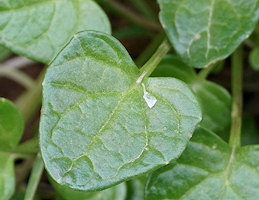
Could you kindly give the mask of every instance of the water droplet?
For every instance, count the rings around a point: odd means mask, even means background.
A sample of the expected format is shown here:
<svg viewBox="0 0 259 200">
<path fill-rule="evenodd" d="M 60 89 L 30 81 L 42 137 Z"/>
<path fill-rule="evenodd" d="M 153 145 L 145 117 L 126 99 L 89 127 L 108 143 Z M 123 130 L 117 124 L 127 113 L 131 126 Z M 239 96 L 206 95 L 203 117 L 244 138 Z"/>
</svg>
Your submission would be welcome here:
<svg viewBox="0 0 259 200">
<path fill-rule="evenodd" d="M 199 40 L 201 37 L 202 36 L 198 33 L 199 34 L 196 34 L 194 38 L 195 40 Z"/>
<path fill-rule="evenodd" d="M 217 145 L 215 143 L 212 147 L 212 149 L 216 149 L 217 147 Z"/>
<path fill-rule="evenodd" d="M 149 108 L 153 108 L 155 105 L 157 101 L 157 99 L 149 93 L 146 91 L 145 86 L 142 82 L 143 90 L 144 88 L 144 93 L 143 97 Z"/>
</svg>

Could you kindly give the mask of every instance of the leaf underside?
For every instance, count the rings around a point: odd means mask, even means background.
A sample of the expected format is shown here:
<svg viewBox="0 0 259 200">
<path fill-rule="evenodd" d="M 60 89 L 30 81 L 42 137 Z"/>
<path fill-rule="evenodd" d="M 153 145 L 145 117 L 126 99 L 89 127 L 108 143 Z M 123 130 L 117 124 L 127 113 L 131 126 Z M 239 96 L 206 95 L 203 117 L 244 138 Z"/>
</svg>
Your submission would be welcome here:
<svg viewBox="0 0 259 200">
<path fill-rule="evenodd" d="M 137 84 L 136 80 L 140 77 L 140 72 L 124 48 L 117 40 L 110 36 L 99 32 L 89 31 L 77 34 L 56 58 L 47 71 L 43 86 L 43 104 L 40 128 L 40 146 L 46 168 L 54 180 L 59 183 L 75 189 L 92 191 L 106 188 L 135 176 L 154 170 L 170 162 L 178 157 L 185 148 L 190 137 L 197 124 L 201 119 L 201 114 L 199 106 L 195 97 L 185 83 L 173 78 L 149 78 L 144 80 L 142 84 Z"/>
<path fill-rule="evenodd" d="M 16 53 L 44 63 L 49 63 L 65 45 L 76 32 L 87 30 L 95 30 L 110 33 L 110 24 L 105 14 L 101 9 L 94 1 L 90 0 L 25 0 L 21 1 L 5 0 L 0 2 L 0 43 L 6 46 Z"/>
<path fill-rule="evenodd" d="M 231 149 L 227 144 L 214 134 L 203 129 L 198 129 L 195 132 L 189 144 L 184 152 L 175 164 L 171 164 L 157 171 L 151 175 L 146 190 L 146 199 L 151 200 L 160 200 L 165 199 L 176 200 L 216 200 L 214 199 L 223 200 L 254 200 L 259 199 L 259 146 L 255 145 L 247 146 L 235 149 L 236 148 Z"/>
<path fill-rule="evenodd" d="M 256 0 L 194 0 L 158 0 L 161 9 L 160 16 L 160 20 L 167 33 L 169 39 L 172 43 L 179 55 L 191 66 L 202 68 L 214 63 L 219 60 L 223 59 L 230 55 L 252 32 L 257 22 L 259 14 L 259 2 Z"/>
</svg>

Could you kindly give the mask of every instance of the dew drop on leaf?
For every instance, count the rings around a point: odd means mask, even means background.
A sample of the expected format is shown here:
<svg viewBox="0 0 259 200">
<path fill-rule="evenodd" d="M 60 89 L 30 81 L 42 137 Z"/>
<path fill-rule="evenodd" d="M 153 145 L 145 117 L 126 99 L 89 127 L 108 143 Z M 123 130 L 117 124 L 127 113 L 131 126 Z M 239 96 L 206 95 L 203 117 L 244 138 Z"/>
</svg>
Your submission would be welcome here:
<svg viewBox="0 0 259 200">
<path fill-rule="evenodd" d="M 155 105 L 157 101 L 157 99 L 149 93 L 146 91 L 145 86 L 142 82 L 143 90 L 144 88 L 144 93 L 143 97 L 149 108 L 153 108 Z"/>
</svg>

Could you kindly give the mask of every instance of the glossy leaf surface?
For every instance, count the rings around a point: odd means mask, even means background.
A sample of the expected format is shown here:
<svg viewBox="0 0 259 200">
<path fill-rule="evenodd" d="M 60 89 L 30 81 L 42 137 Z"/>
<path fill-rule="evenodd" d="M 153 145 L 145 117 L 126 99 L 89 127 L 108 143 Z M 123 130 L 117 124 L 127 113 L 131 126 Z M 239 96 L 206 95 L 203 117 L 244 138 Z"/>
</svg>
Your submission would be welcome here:
<svg viewBox="0 0 259 200">
<path fill-rule="evenodd" d="M 0 2 L 0 43 L 6 46 L 16 53 L 44 63 L 49 63 L 71 38 L 77 32 L 85 30 L 95 30 L 110 33 L 110 25 L 106 15 L 94 1 L 90 0 L 26 0 L 20 1 L 6 0 Z"/>
<path fill-rule="evenodd" d="M 24 122 L 22 116 L 20 112 L 12 102 L 6 99 L 2 98 L 0 98 L 0 150 L 9 150 L 15 147 L 19 142 L 22 135 L 24 126 Z"/>
<path fill-rule="evenodd" d="M 225 58 L 231 54 L 252 32 L 257 22 L 259 13 L 259 4 L 257 0 L 194 0 L 158 0 L 161 9 L 160 16 L 160 20 L 167 33 L 169 39 L 172 43 L 178 53 L 190 66 L 199 67 L 205 67 L 217 61 Z"/>
<path fill-rule="evenodd" d="M 244 200 L 242 199 L 251 200 L 259 199 L 259 173 L 258 169 L 259 163 L 259 145 L 240 147 L 242 148 L 232 149 L 216 135 L 203 129 L 198 129 L 194 134 L 192 139 L 184 152 L 175 164 L 168 165 L 154 173 L 150 178 L 146 193 L 146 199 L 151 200 L 173 199 L 182 200 L 216 200 Z"/>
<path fill-rule="evenodd" d="M 91 192 L 79 191 L 71 189 L 65 186 L 63 186 L 53 181 L 51 181 L 52 184 L 57 191 L 64 200 L 125 200 L 126 198 L 126 187 L 125 183 L 120 184 L 116 186 L 109 188 L 105 190 L 95 192 Z"/>
<path fill-rule="evenodd" d="M 194 91 L 199 101 L 201 108 L 202 108 L 203 118 L 200 125 L 224 137 L 224 138 L 228 138 L 229 127 L 230 123 L 231 107 L 231 99 L 230 95 L 227 90 L 220 86 L 210 81 L 205 80 L 199 77 L 194 70 L 194 69 L 181 62 L 178 57 L 174 56 L 167 56 L 159 65 L 153 73 L 152 76 L 159 77 L 174 77 L 178 79 L 182 80 L 190 85 Z"/>
<path fill-rule="evenodd" d="M 10 199 L 14 192 L 15 187 L 14 168 L 14 161 L 12 157 L 7 153 L 0 153 L 0 200 L 8 200 Z"/>
<path fill-rule="evenodd" d="M 174 78 L 148 78 L 139 84 L 139 80 L 141 76 L 140 72 L 122 45 L 114 38 L 106 34 L 90 31 L 77 34 L 56 58 L 47 71 L 43 86 L 43 106 L 40 127 L 40 145 L 43 158 L 46 168 L 54 180 L 59 183 L 75 189 L 91 191 L 108 187 L 133 177 L 156 169 L 177 158 L 185 148 L 190 137 L 197 124 L 201 119 L 201 113 L 197 100 L 186 84 Z"/>
</svg>

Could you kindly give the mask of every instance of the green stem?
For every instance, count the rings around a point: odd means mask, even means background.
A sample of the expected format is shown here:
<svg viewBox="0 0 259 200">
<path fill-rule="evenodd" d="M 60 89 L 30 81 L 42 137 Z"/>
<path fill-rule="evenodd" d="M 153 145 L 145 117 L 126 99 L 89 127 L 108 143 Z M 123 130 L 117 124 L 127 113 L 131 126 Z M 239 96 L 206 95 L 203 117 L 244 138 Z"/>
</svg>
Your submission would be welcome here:
<svg viewBox="0 0 259 200">
<path fill-rule="evenodd" d="M 31 158 L 29 158 L 25 160 L 22 163 L 18 163 L 16 166 L 15 170 L 16 172 L 15 171 L 16 177 L 16 184 L 17 188 L 20 188 L 24 181 L 28 176 L 31 169 L 33 165 L 33 162 L 35 158 L 35 156 Z"/>
<path fill-rule="evenodd" d="M 27 159 L 34 158 L 35 154 L 26 153 L 22 153 L 16 152 L 18 153 L 12 153 L 10 154 L 14 157 L 15 161 L 17 159 Z"/>
<path fill-rule="evenodd" d="M 1 150 L 0 154 L 1 153 L 7 153 L 11 155 L 16 159 L 26 159 L 35 157 L 35 156 L 39 151 L 39 147 L 38 143 L 39 143 L 38 137 L 35 137 L 21 144 L 17 147 L 11 150 Z"/>
<path fill-rule="evenodd" d="M 41 156 L 38 154 L 35 161 L 32 171 L 31 175 L 30 176 L 29 183 L 27 187 L 24 200 L 33 200 L 33 198 L 35 194 L 37 188 L 42 174 L 43 173 L 44 165 Z"/>
<path fill-rule="evenodd" d="M 36 155 L 39 150 L 39 140 L 37 136 L 19 145 L 15 150 L 17 152 L 19 152 L 25 154 L 32 154 Z"/>
<path fill-rule="evenodd" d="M 164 33 L 159 33 L 150 43 L 144 50 L 141 54 L 135 61 L 135 62 L 137 65 L 138 66 L 143 66 L 144 63 L 153 55 L 155 51 L 159 46 L 163 40 L 165 36 Z"/>
<path fill-rule="evenodd" d="M 35 153 L 24 152 L 20 152 L 16 150 L 11 150 L 7 151 L 5 150 L 1 150 L 0 153 L 6 153 L 13 157 L 15 160 L 18 159 L 27 159 L 35 157 Z"/>
<path fill-rule="evenodd" d="M 232 119 L 230 136 L 229 143 L 232 147 L 236 147 L 240 146 L 241 136 L 242 116 L 242 82 L 243 68 L 242 61 L 243 63 L 242 55 L 242 51 L 241 47 L 239 48 L 238 48 L 236 52 L 232 55 L 231 60 L 232 69 L 231 73 L 232 79 L 231 84 L 232 82 L 232 99 L 233 97 L 232 104 L 232 110 L 231 119 Z"/>
<path fill-rule="evenodd" d="M 148 18 L 151 19 L 155 19 L 156 21 L 157 17 L 157 16 L 152 10 L 149 3 L 148 3 L 144 0 L 131 0 L 131 2 L 135 7 L 137 9 L 144 15 Z"/>
<path fill-rule="evenodd" d="M 27 89 L 31 89 L 34 83 L 34 80 L 25 74 L 16 69 L 12 68 L 8 68 L 8 67 L 1 66 L 0 69 L 0 76 L 4 76 L 13 80 L 20 84 Z"/>
<path fill-rule="evenodd" d="M 16 104 L 21 111 L 21 112 L 23 115 L 25 121 L 28 121 L 34 113 L 39 107 L 41 103 L 41 102 L 42 82 L 45 74 L 45 69 L 44 69 L 38 78 L 35 83 L 35 86 L 28 91 L 23 95 L 16 101 Z"/>
<path fill-rule="evenodd" d="M 153 55 L 145 64 L 140 70 L 140 75 L 137 80 L 136 83 L 140 84 L 144 78 L 149 77 L 166 54 L 167 54 L 171 47 L 167 40 L 165 39 L 158 48 L 156 52 Z"/>
<path fill-rule="evenodd" d="M 208 76 L 213 70 L 216 65 L 214 64 L 211 65 L 201 70 L 198 75 L 199 79 L 204 80 L 208 77 Z"/>
<path fill-rule="evenodd" d="M 134 12 L 129 10 L 124 6 L 116 1 L 112 0 L 104 0 L 100 2 L 103 3 L 101 2 L 105 3 L 108 6 L 115 12 L 116 12 L 120 15 L 124 17 L 129 21 L 135 24 L 137 24 L 148 29 L 154 30 L 156 31 L 160 31 L 161 29 L 160 25 L 157 23 L 155 23 L 151 20 L 144 18 L 146 17 L 141 16 Z"/>
</svg>

